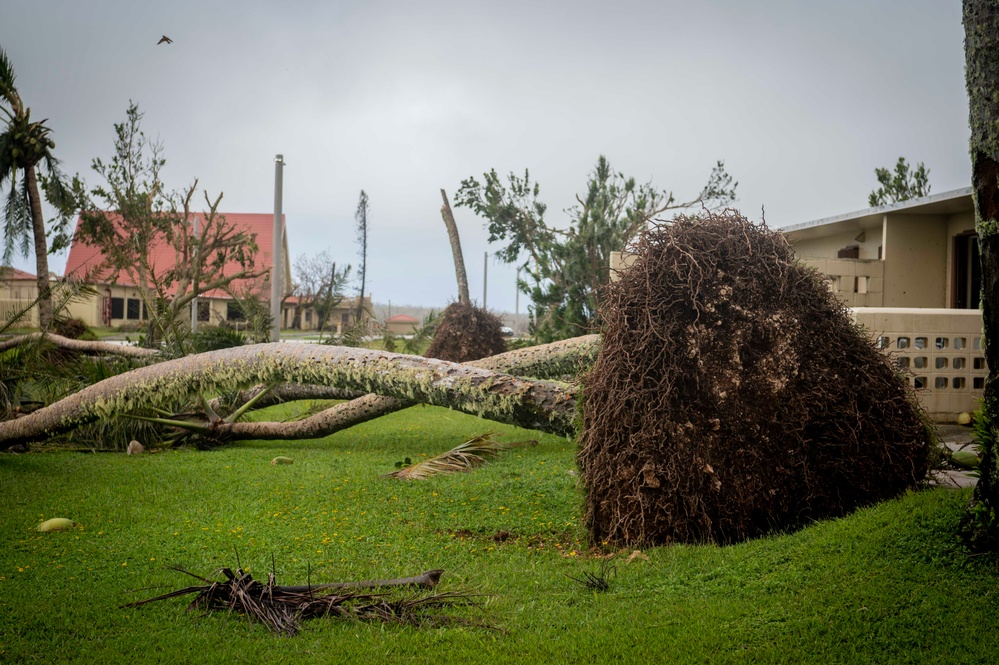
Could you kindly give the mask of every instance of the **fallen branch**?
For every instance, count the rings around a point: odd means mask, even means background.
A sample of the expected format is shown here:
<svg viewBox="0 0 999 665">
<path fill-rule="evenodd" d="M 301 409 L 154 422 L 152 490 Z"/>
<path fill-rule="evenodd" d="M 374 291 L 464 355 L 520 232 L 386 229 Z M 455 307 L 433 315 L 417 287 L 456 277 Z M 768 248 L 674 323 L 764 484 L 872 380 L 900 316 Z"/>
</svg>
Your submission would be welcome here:
<svg viewBox="0 0 999 665">
<path fill-rule="evenodd" d="M 13 337 L 0 341 L 0 351 L 4 351 L 18 346 L 38 341 L 46 341 L 60 348 L 91 354 L 112 355 L 137 358 L 151 358 L 159 355 L 158 350 L 100 341 L 71 339 L 52 333 L 31 333 Z"/>
<path fill-rule="evenodd" d="M 170 568 L 204 582 L 205 586 L 190 586 L 155 597 L 122 605 L 121 608 L 131 608 L 193 593 L 198 594 L 187 608 L 205 611 L 222 610 L 244 614 L 251 620 L 256 619 L 275 632 L 295 636 L 302 618 L 326 617 L 374 620 L 412 625 L 485 625 L 465 618 L 442 615 L 429 615 L 426 610 L 468 604 L 474 596 L 461 592 L 452 592 L 387 601 L 383 592 L 362 592 L 355 589 L 365 588 L 436 587 L 443 570 L 431 570 L 417 576 L 397 579 L 312 585 L 285 586 L 277 585 L 274 574 L 269 574 L 266 584 L 257 581 L 240 568 L 234 571 L 225 567 L 217 572 L 227 579 L 221 582 L 205 578 L 177 567 Z M 346 593 L 336 593 L 341 589 L 353 589 Z"/>
</svg>

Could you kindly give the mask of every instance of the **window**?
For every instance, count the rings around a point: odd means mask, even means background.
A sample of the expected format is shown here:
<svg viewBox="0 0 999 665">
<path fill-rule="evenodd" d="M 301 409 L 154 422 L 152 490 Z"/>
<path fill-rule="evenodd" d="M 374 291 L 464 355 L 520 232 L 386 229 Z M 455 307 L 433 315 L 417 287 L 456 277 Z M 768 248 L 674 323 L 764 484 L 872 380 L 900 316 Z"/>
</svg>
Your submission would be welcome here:
<svg viewBox="0 0 999 665">
<path fill-rule="evenodd" d="M 209 301 L 199 300 L 198 303 L 198 321 L 201 322 L 203 321 L 206 322 L 210 320 L 211 307 L 211 303 Z"/>
<path fill-rule="evenodd" d="M 954 244 L 953 307 L 961 309 L 978 309 L 982 284 L 978 237 L 974 232 L 954 237 Z"/>
<path fill-rule="evenodd" d="M 935 369 L 946 369 L 948 366 L 948 359 L 944 357 L 937 357 L 935 360 Z"/>
<path fill-rule="evenodd" d="M 341 325 L 345 327 L 349 325 L 350 320 L 350 316 L 349 313 L 342 313 L 341 316 Z"/>
<path fill-rule="evenodd" d="M 935 347 L 938 349 L 943 349 L 947 348 L 949 341 L 946 337 L 937 337 L 935 340 Z"/>
<path fill-rule="evenodd" d="M 897 338 L 897 348 L 902 349 L 909 348 L 910 342 L 910 338 L 902 336 Z"/>
<path fill-rule="evenodd" d="M 140 320 L 141 304 L 139 299 L 128 298 L 126 303 L 127 307 L 126 312 L 126 318 L 130 320 Z"/>
<path fill-rule="evenodd" d="M 953 358 L 952 365 L 953 369 L 958 370 L 965 369 L 966 365 L 966 359 L 962 357 Z"/>
<path fill-rule="evenodd" d="M 312 310 L 310 309 L 306 309 L 304 317 L 305 321 L 307 324 L 311 324 L 312 320 Z"/>
<path fill-rule="evenodd" d="M 119 297 L 111 299 L 111 319 L 124 319 L 124 299 Z"/>
<path fill-rule="evenodd" d="M 926 337 L 917 337 L 915 340 L 915 349 L 924 349 L 928 346 Z"/>
<path fill-rule="evenodd" d="M 226 317 L 227 321 L 241 321 L 245 320 L 245 315 L 237 303 L 233 302 L 227 302 L 227 310 Z"/>
</svg>

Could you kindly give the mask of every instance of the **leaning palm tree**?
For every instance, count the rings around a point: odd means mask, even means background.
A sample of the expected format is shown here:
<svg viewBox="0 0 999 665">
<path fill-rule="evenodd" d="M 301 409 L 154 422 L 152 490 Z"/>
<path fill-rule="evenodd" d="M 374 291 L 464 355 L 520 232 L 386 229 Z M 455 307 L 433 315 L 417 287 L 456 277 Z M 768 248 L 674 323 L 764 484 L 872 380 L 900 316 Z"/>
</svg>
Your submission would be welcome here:
<svg viewBox="0 0 999 665">
<path fill-rule="evenodd" d="M 48 251 L 45 225 L 36 167 L 40 165 L 45 169 L 42 179 L 46 198 L 60 210 L 64 223 L 67 218 L 68 205 L 71 200 L 70 192 L 52 154 L 55 144 L 49 136 L 51 130 L 45 126 L 45 120 L 33 122 L 16 88 L 14 70 L 4 51 L 0 48 L 0 109 L 6 117 L 6 125 L 0 135 L 0 188 L 5 189 L 9 181 L 9 191 L 6 195 L 2 228 L 4 240 L 3 263 L 8 265 L 16 249 L 26 257 L 33 240 L 35 254 L 38 291 L 39 325 L 43 330 L 50 326 L 53 315 L 52 300 L 49 286 Z"/>
</svg>

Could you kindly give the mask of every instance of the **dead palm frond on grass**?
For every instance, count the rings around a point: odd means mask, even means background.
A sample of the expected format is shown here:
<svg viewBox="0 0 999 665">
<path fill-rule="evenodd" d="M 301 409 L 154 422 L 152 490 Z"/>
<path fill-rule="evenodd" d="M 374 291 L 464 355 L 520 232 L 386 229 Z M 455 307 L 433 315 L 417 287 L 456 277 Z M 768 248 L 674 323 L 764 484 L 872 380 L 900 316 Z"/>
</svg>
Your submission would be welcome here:
<svg viewBox="0 0 999 665">
<path fill-rule="evenodd" d="M 137 607 L 153 602 L 197 593 L 187 609 L 208 612 L 221 610 L 246 616 L 249 621 L 259 621 L 275 632 L 289 636 L 296 635 L 302 619 L 329 617 L 429 627 L 456 625 L 491 627 L 486 624 L 469 618 L 436 613 L 432 610 L 474 605 L 475 594 L 458 591 L 392 597 L 388 588 L 435 588 L 443 570 L 433 570 L 414 577 L 386 580 L 295 586 L 279 586 L 272 571 L 264 584 L 239 567 L 235 572 L 228 568 L 219 569 L 213 576 L 224 576 L 224 581 L 213 580 L 177 567 L 170 568 L 193 577 L 206 584 L 186 587 L 152 598 L 125 604 L 120 607 Z"/>
<path fill-rule="evenodd" d="M 537 445 L 537 440 L 531 440 L 509 443 L 496 440 L 494 432 L 488 432 L 464 442 L 444 453 L 419 462 L 408 464 L 386 476 L 408 480 L 423 480 L 435 475 L 469 471 L 484 464 L 489 457 L 493 457 L 510 448 Z"/>
</svg>

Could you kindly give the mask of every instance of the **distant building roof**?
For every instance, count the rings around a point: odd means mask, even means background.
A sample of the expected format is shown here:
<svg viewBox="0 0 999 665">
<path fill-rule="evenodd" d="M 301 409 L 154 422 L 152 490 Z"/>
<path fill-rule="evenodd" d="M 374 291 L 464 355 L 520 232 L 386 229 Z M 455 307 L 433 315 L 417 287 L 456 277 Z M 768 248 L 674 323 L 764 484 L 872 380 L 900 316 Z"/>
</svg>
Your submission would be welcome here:
<svg viewBox="0 0 999 665">
<path fill-rule="evenodd" d="M 27 280 L 34 281 L 37 279 L 36 275 L 25 272 L 12 267 L 0 266 L 0 280 L 7 281 L 16 281 Z"/>
<path fill-rule="evenodd" d="M 973 211 L 972 190 L 968 187 L 875 207 L 783 227 L 778 230 L 793 241 L 829 235 L 838 231 L 857 230 L 880 227 L 884 215 L 902 214 L 911 215 L 946 215 Z"/>
<path fill-rule="evenodd" d="M 419 320 L 411 316 L 403 314 L 398 314 L 387 319 L 387 323 L 419 323 Z"/>
<path fill-rule="evenodd" d="M 96 271 L 105 258 L 99 248 L 88 245 L 74 237 L 65 268 L 66 277 L 84 278 L 91 283 L 136 286 L 126 271 L 121 271 L 116 275 Z M 224 215 L 227 222 L 255 234 L 258 250 L 255 256 L 254 266 L 256 270 L 271 268 L 273 260 L 273 229 L 274 215 L 269 213 L 219 213 Z M 148 248 L 150 255 L 150 264 L 158 271 L 168 270 L 175 264 L 175 251 L 168 243 L 160 241 Z M 239 271 L 239 264 L 233 260 L 224 267 L 224 274 L 230 274 Z M 249 280 L 238 280 L 230 286 L 237 290 L 246 287 L 253 287 Z M 210 297 L 227 297 L 224 292 L 218 290 L 204 294 Z M 289 266 L 285 264 L 282 268 L 285 278 L 290 274 Z M 199 214 L 192 214 L 191 218 L 202 216 Z M 78 217 L 77 231 L 81 222 Z"/>
</svg>

